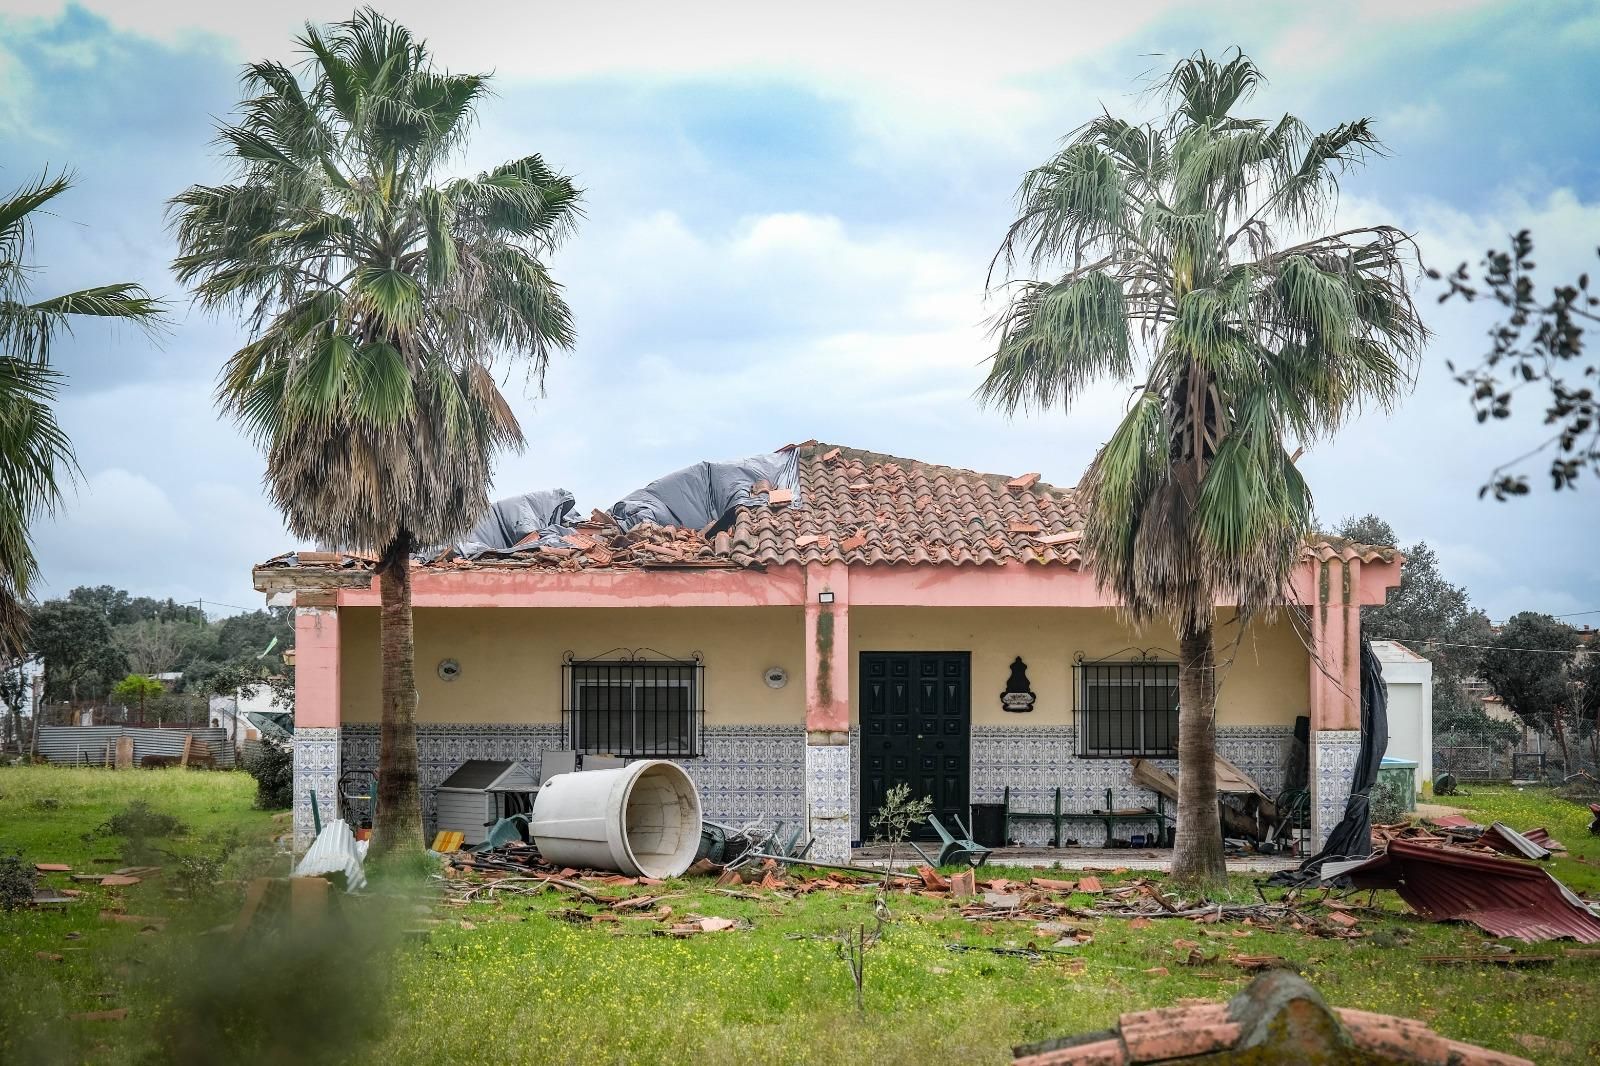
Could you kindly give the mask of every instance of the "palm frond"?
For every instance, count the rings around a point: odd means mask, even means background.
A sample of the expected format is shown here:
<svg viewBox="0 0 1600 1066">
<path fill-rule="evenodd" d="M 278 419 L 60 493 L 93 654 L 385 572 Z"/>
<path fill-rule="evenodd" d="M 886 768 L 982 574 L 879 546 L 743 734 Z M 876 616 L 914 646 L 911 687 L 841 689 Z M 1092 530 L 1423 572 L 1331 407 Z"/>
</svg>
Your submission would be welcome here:
<svg viewBox="0 0 1600 1066">
<path fill-rule="evenodd" d="M 996 322 L 994 352 L 978 399 L 1007 411 L 1065 405 L 1096 379 L 1126 382 L 1139 397 L 1080 485 L 1087 513 L 1083 551 L 1097 578 L 1138 618 L 1165 617 L 1186 632 L 1205 627 L 1216 602 L 1235 602 L 1245 615 L 1281 601 L 1309 520 L 1310 496 L 1284 445 L 1324 439 L 1366 406 L 1392 406 L 1405 392 L 1426 331 L 1411 300 L 1406 268 L 1416 261 L 1407 236 L 1389 226 L 1334 234 L 1279 247 L 1273 227 L 1310 228 L 1334 202 L 1342 172 L 1381 149 L 1367 120 L 1356 120 L 1316 135 L 1292 114 L 1269 119 L 1240 112 L 1264 79 L 1253 61 L 1237 51 L 1216 59 L 1200 51 L 1178 62 L 1154 87 L 1169 104 L 1166 121 L 1140 126 L 1106 114 L 1093 119 L 1021 183 L 1017 212 L 990 267 L 1012 271 L 1022 264 L 1052 280 L 1015 279 Z M 1138 364 L 1131 353 L 1135 330 L 1150 358 Z"/>
<path fill-rule="evenodd" d="M 553 352 L 573 344 L 572 314 L 542 258 L 572 232 L 581 214 L 581 191 L 537 156 L 519 158 L 470 179 L 448 179 L 440 172 L 472 127 L 477 105 L 488 95 L 488 77 L 437 70 L 425 45 L 394 21 L 364 7 L 347 20 L 328 27 L 307 26 L 299 40 L 304 62 L 295 67 L 260 62 L 246 68 L 241 109 L 217 141 L 232 171 L 226 184 L 191 187 L 172 200 L 169 213 L 179 247 L 174 269 L 203 305 L 240 307 L 249 314 L 253 337 L 227 360 L 217 382 L 217 402 L 267 454 L 267 489 L 295 534 L 324 542 L 383 550 L 400 531 L 421 542 L 445 541 L 470 527 L 484 509 L 493 453 L 524 441 L 490 369 L 500 357 L 523 362 L 540 381 Z"/>
<path fill-rule="evenodd" d="M 1093 271 L 1053 285 L 1031 283 L 1015 296 L 999 323 L 1000 339 L 987 376 L 977 393 L 981 402 L 1011 413 L 1033 408 L 1069 407 L 1074 397 L 1095 380 L 1105 376 L 1122 377 L 1132 372 L 1132 345 L 1125 297 L 1120 281 L 1102 271 Z"/>
</svg>

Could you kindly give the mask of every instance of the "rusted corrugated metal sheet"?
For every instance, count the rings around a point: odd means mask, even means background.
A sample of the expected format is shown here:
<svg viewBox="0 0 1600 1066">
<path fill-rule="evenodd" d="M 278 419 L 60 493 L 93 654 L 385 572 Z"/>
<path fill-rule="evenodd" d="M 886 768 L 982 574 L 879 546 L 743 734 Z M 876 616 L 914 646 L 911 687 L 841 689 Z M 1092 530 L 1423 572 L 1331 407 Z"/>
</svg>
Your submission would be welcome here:
<svg viewBox="0 0 1600 1066">
<path fill-rule="evenodd" d="M 1494 935 L 1532 942 L 1570 937 L 1582 943 L 1600 943 L 1600 919 L 1573 893 L 1544 870 L 1523 862 L 1464 849 L 1420 844 L 1394 838 L 1383 853 L 1346 872 L 1358 888 L 1392 888 L 1417 911 L 1434 920 L 1466 920 Z"/>
<path fill-rule="evenodd" d="M 1479 837 L 1480 843 L 1506 854 L 1515 855 L 1534 860 L 1543 860 L 1550 857 L 1552 851 L 1544 845 L 1548 842 L 1548 834 L 1543 828 L 1532 830 L 1527 834 L 1519 833 L 1503 823 L 1496 821 Z"/>
</svg>

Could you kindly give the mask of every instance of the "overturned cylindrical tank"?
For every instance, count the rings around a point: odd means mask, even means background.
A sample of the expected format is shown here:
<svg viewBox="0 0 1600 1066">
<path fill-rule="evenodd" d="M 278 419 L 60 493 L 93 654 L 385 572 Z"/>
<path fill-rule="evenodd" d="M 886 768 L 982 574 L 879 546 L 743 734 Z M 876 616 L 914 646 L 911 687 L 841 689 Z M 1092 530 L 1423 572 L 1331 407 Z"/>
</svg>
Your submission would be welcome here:
<svg viewBox="0 0 1600 1066">
<path fill-rule="evenodd" d="M 701 840 L 702 810 L 695 784 L 678 764 L 662 760 L 645 760 L 620 768 L 555 775 L 545 782 L 536 796 L 529 829 L 543 859 L 556 865 L 615 870 L 630 876 L 675 877 L 685 872 L 694 859 Z"/>
</svg>

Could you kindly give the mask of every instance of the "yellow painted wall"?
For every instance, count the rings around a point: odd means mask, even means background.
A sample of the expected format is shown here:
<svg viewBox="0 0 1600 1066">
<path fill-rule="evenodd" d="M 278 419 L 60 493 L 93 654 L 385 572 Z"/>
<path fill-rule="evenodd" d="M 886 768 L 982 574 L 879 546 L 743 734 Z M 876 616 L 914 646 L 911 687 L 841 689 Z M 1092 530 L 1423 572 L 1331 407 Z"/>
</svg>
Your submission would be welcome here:
<svg viewBox="0 0 1600 1066">
<path fill-rule="evenodd" d="M 559 723 L 562 654 L 570 650 L 580 657 L 599 655 L 616 648 L 651 648 L 673 657 L 700 651 L 705 656 L 707 725 L 802 723 L 804 719 L 803 619 L 800 607 L 723 608 L 417 609 L 415 613 L 419 721 L 426 723 Z M 378 722 L 380 669 L 377 608 L 341 608 L 341 720 L 348 722 Z M 770 666 L 783 666 L 791 678 L 779 691 L 767 687 L 762 676 Z M 448 684 L 437 677 L 437 664 L 448 657 L 461 663 L 461 674 Z"/>
<path fill-rule="evenodd" d="M 1177 641 L 1170 628 L 1153 626 L 1136 635 L 1108 609 L 992 608 L 963 609 L 858 607 L 850 611 L 852 721 L 857 720 L 857 671 L 861 651 L 971 651 L 973 723 L 981 725 L 1054 726 L 1071 724 L 1072 658 L 1080 651 L 1086 658 L 1125 657 L 1131 648 L 1160 648 L 1162 659 L 1176 660 Z M 1227 646 L 1237 638 L 1237 627 L 1230 623 L 1217 629 L 1218 659 L 1233 661 L 1219 670 L 1218 725 L 1292 725 L 1295 717 L 1308 713 L 1309 655 L 1287 615 L 1270 625 L 1257 622 L 1233 651 Z M 1031 713 L 1009 713 L 1001 710 L 999 696 L 1009 678 L 1011 661 L 1019 654 L 1027 665 L 1030 684 L 1038 698 Z"/>
<path fill-rule="evenodd" d="M 705 656 L 707 725 L 803 724 L 805 711 L 803 624 L 801 608 L 725 608 L 417 609 L 416 623 L 419 720 L 426 723 L 535 723 L 560 721 L 561 655 L 596 656 L 618 647 L 649 647 L 674 657 L 698 650 Z M 855 608 L 849 614 L 852 720 L 856 717 L 857 668 L 861 651 L 971 651 L 973 722 L 983 725 L 1070 725 L 1072 659 L 1080 651 L 1090 659 L 1116 654 L 1132 647 L 1176 650 L 1172 632 L 1155 626 L 1136 636 L 1110 610 L 981 608 Z M 1219 673 L 1219 725 L 1291 725 L 1296 715 L 1308 713 L 1308 655 L 1289 619 L 1255 624 Z M 379 658 L 376 608 L 342 608 L 341 718 L 348 723 L 379 720 Z M 1038 701 L 1030 714 L 1007 714 L 998 706 L 1013 657 L 1021 654 Z M 787 669 L 790 682 L 780 690 L 769 689 L 761 675 L 772 665 Z M 460 677 L 448 684 L 437 677 L 436 667 L 446 657 L 461 663 Z M 1227 659 L 1237 630 L 1227 625 L 1218 628 L 1219 659 Z"/>
</svg>

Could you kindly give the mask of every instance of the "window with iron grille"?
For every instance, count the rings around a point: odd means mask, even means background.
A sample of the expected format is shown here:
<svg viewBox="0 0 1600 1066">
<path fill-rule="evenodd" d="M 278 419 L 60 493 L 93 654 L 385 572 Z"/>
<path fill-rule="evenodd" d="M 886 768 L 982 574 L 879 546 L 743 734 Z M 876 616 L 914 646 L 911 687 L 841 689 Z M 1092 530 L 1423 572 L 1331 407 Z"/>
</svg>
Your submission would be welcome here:
<svg viewBox="0 0 1600 1066">
<path fill-rule="evenodd" d="M 613 657 L 565 660 L 563 672 L 563 716 L 568 746 L 576 751 L 627 757 L 697 757 L 701 752 L 704 710 L 704 666 L 699 656 L 688 660 L 644 657 L 632 651 Z"/>
<path fill-rule="evenodd" d="M 1142 659 L 1134 661 L 1079 662 L 1075 667 L 1076 725 L 1078 755 L 1083 758 L 1176 757 L 1178 733 L 1178 667 L 1176 663 Z"/>
</svg>

